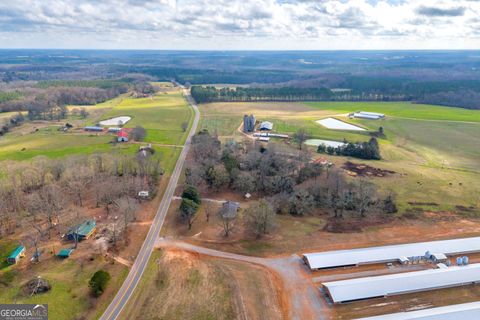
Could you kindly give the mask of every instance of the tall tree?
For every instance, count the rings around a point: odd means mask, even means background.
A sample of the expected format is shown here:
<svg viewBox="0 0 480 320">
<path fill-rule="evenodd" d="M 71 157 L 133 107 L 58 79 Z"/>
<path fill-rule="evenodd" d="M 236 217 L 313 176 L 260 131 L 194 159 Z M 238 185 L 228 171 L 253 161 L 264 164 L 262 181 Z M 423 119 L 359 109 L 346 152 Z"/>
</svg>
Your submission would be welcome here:
<svg viewBox="0 0 480 320">
<path fill-rule="evenodd" d="M 263 235 L 271 232 L 275 225 L 276 215 L 274 210 L 272 206 L 267 200 L 262 199 L 258 201 L 251 204 L 250 207 L 245 210 L 245 216 L 247 224 L 250 230 L 259 238 Z"/>
</svg>

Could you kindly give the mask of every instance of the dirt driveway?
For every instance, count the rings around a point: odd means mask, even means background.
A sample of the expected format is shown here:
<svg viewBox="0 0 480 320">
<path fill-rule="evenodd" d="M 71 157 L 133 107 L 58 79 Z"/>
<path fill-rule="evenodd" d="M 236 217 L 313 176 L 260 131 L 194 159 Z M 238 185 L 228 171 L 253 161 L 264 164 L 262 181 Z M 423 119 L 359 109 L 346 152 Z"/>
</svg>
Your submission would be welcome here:
<svg viewBox="0 0 480 320">
<path fill-rule="evenodd" d="M 260 265 L 267 268 L 271 271 L 276 273 L 282 281 L 284 293 L 288 294 L 289 306 L 289 319 L 297 320 L 310 319 L 328 319 L 329 308 L 318 289 L 308 275 L 307 270 L 300 257 L 296 255 L 278 258 L 263 258 L 247 256 L 210 249 L 175 240 L 163 238 L 159 238 L 156 243 L 156 248 L 175 248 L 219 258 L 227 259 Z"/>
</svg>

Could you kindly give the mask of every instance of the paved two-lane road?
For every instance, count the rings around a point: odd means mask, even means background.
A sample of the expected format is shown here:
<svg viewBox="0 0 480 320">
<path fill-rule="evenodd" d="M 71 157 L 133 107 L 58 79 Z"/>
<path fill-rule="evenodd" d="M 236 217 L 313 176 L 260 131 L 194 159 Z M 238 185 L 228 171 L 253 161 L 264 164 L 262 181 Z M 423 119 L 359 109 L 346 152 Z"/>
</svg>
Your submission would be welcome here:
<svg viewBox="0 0 480 320">
<path fill-rule="evenodd" d="M 168 183 L 167 187 L 147 236 L 127 277 L 122 286 L 100 319 L 103 320 L 116 320 L 131 296 L 140 280 L 147 265 L 162 227 L 178 182 L 188 152 L 190 148 L 192 135 L 196 132 L 200 116 L 198 108 L 187 89 L 183 89 L 184 94 L 188 102 L 192 107 L 195 114 L 193 123 L 183 148 L 177 161 L 176 165 Z"/>
</svg>

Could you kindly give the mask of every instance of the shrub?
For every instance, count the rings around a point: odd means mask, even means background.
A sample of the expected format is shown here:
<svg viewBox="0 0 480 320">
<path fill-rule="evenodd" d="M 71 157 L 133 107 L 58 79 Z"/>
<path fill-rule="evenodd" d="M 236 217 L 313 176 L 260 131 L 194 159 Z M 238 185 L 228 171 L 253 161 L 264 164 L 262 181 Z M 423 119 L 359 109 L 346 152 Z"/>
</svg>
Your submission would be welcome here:
<svg viewBox="0 0 480 320">
<path fill-rule="evenodd" d="M 95 297 L 99 297 L 105 290 L 108 283 L 111 278 L 110 274 L 106 271 L 102 270 L 98 270 L 100 271 L 95 272 L 89 282 L 89 285 L 92 291 L 92 293 Z"/>
<path fill-rule="evenodd" d="M 201 204 L 201 200 L 200 195 L 198 191 L 195 187 L 191 185 L 187 185 L 184 190 L 182 194 L 182 198 L 188 199 L 191 200 L 197 204 Z"/>
</svg>

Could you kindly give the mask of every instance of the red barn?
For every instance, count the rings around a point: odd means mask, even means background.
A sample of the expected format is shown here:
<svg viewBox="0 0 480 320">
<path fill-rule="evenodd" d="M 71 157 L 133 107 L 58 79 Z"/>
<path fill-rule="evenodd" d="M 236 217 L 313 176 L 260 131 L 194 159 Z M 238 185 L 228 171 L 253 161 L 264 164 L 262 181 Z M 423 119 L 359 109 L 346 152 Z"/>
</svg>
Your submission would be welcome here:
<svg viewBox="0 0 480 320">
<path fill-rule="evenodd" d="M 124 129 L 120 130 L 117 134 L 117 141 L 120 142 L 127 142 L 128 140 L 128 132 L 125 130 Z"/>
</svg>

